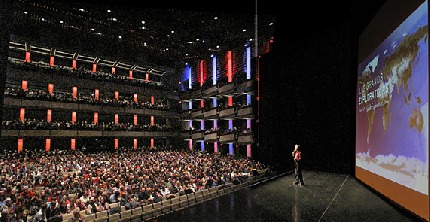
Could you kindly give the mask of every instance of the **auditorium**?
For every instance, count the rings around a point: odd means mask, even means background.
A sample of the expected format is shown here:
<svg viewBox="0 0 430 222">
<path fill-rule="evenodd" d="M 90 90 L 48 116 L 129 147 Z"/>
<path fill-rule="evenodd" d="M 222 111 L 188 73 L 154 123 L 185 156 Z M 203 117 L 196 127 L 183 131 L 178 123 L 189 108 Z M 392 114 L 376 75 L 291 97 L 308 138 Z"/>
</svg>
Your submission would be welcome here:
<svg viewBox="0 0 430 222">
<path fill-rule="evenodd" d="M 5 0 L 0 3 L 1 42 L 0 59 L 0 119 L 0 222 L 73 221 L 100 222 L 183 221 L 430 221 L 429 178 L 429 117 L 428 0 L 350 0 L 342 2 L 322 2 L 238 1 L 191 2 L 151 1 L 111 1 Z"/>
</svg>

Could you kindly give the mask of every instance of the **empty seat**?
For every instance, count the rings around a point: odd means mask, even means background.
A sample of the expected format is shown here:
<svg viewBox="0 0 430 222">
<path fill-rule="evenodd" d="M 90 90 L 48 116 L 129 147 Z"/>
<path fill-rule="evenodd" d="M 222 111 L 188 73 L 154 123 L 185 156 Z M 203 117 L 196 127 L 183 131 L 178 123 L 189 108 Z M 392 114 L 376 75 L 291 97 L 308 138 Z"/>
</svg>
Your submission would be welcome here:
<svg viewBox="0 0 430 222">
<path fill-rule="evenodd" d="M 96 214 L 94 213 L 90 214 L 88 214 L 84 216 L 85 221 L 87 222 L 92 221 L 96 218 Z"/>
<path fill-rule="evenodd" d="M 142 207 L 143 211 L 142 215 L 142 219 L 146 221 L 147 219 L 148 221 L 148 219 L 153 217 L 153 208 L 152 204 L 148 204 L 146 205 L 145 205 Z"/>
<path fill-rule="evenodd" d="M 189 193 L 191 194 L 187 194 L 188 206 L 192 206 L 196 204 L 196 198 L 195 193 Z"/>
<path fill-rule="evenodd" d="M 118 213 L 114 213 L 116 214 L 110 214 L 108 218 L 109 218 L 109 222 L 119 221 L 120 219 L 120 214 Z"/>
<path fill-rule="evenodd" d="M 209 200 L 213 198 L 210 193 L 209 189 L 205 189 L 201 191 L 203 196 L 204 200 Z"/>
<path fill-rule="evenodd" d="M 120 221 L 122 222 L 129 221 L 132 214 L 132 210 L 130 209 L 131 210 L 126 210 L 121 212 L 120 215 L 121 219 Z"/>
<path fill-rule="evenodd" d="M 98 217 L 94 219 L 94 222 L 107 222 L 108 221 L 108 217 L 102 216 L 104 217 Z"/>
<path fill-rule="evenodd" d="M 67 214 L 63 214 L 62 217 L 62 221 L 64 222 L 69 221 L 69 219 L 73 218 L 73 213 L 69 213 Z"/>
<path fill-rule="evenodd" d="M 187 195 L 182 195 L 184 196 L 180 196 L 179 199 L 179 209 L 183 209 L 187 207 L 188 207 L 189 204 Z"/>
<path fill-rule="evenodd" d="M 197 191 L 196 193 L 195 191 L 196 202 L 199 203 L 204 201 L 204 199 L 203 192 L 201 191 Z"/>
<path fill-rule="evenodd" d="M 143 212 L 142 207 L 139 206 L 139 207 L 132 209 L 132 215 L 130 219 L 133 222 L 138 222 L 142 221 L 142 214 Z"/>
<path fill-rule="evenodd" d="M 152 204 L 153 206 L 153 212 L 152 217 L 157 217 L 161 215 L 162 215 L 162 202 L 157 202 Z"/>
<path fill-rule="evenodd" d="M 171 199 L 170 208 L 171 211 L 175 211 L 179 209 L 180 209 L 180 197 L 178 196 L 176 197 Z"/>
</svg>

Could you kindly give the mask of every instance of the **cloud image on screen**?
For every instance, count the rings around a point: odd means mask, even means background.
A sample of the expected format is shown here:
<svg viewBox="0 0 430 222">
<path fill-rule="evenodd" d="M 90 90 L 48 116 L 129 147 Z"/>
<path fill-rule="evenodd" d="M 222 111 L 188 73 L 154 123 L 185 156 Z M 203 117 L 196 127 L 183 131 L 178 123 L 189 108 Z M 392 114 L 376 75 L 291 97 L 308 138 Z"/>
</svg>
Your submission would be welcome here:
<svg viewBox="0 0 430 222">
<path fill-rule="evenodd" d="M 356 166 L 426 195 L 428 195 L 428 116 L 428 36 L 428 19 L 427 0 L 416 10 L 395 30 L 364 60 L 359 64 L 358 71 L 356 111 Z"/>
</svg>

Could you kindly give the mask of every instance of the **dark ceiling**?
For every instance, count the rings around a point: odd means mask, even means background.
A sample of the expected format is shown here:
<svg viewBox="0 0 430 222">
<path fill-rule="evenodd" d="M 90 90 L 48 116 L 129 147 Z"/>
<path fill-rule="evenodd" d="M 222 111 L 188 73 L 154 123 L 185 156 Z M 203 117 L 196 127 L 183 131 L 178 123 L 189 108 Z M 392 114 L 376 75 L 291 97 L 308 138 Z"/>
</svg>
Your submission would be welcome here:
<svg viewBox="0 0 430 222">
<path fill-rule="evenodd" d="M 262 44 L 273 38 L 275 28 L 276 16 L 272 14 L 261 14 L 256 21 L 253 11 L 249 11 L 249 6 L 240 9 L 215 7 L 205 8 L 198 5 L 190 5 L 184 4 L 179 7 L 163 1 L 153 1 L 147 4 L 139 4 L 134 1 L 127 0 L 109 3 L 96 1 L 46 1 L 20 0 L 15 3 L 16 25 L 13 32 L 17 37 L 23 37 L 35 44 L 47 44 L 42 42 L 49 42 L 45 47 L 64 47 L 60 50 L 75 50 L 86 54 L 90 53 L 97 54 L 92 56 L 114 56 L 118 54 L 127 55 L 117 59 L 135 60 L 129 62 L 153 64 L 161 66 L 173 67 L 186 62 L 209 58 L 211 54 L 221 54 L 225 51 L 241 47 L 247 44 L 253 46 L 257 38 L 258 42 Z M 118 58 L 109 58 L 114 61 Z"/>
<path fill-rule="evenodd" d="M 54 43 L 64 44 L 67 49 L 86 50 L 90 53 L 97 53 L 102 56 L 116 53 L 126 54 L 125 59 L 138 63 L 143 62 L 168 67 L 174 67 L 185 62 L 209 57 L 211 53 L 221 53 L 225 50 L 230 50 L 248 43 L 254 46 L 255 38 L 262 44 L 275 36 L 276 41 L 283 41 L 283 37 L 295 35 L 297 33 L 315 32 L 322 29 L 339 24 L 350 24 L 358 36 L 386 0 L 352 0 L 337 2 L 323 1 L 305 1 L 285 2 L 273 0 L 247 1 L 231 1 L 223 0 L 198 2 L 162 0 L 142 1 L 129 0 L 113 1 L 101 1 L 97 0 L 83 1 L 62 1 L 56 0 L 50 1 L 18 0 L 15 4 L 15 12 L 19 21 L 17 29 L 26 29 L 27 33 L 15 30 L 18 34 L 30 36 L 34 35 L 34 40 L 48 37 L 40 33 L 45 27 L 69 30 L 67 34 L 57 34 L 57 39 L 49 40 Z M 85 40 L 68 41 L 68 38 L 74 38 L 70 31 Z M 74 46 L 67 42 L 80 43 L 81 48 Z M 100 44 L 105 46 L 105 50 L 99 50 Z M 90 41 L 99 41 L 96 45 Z"/>
</svg>

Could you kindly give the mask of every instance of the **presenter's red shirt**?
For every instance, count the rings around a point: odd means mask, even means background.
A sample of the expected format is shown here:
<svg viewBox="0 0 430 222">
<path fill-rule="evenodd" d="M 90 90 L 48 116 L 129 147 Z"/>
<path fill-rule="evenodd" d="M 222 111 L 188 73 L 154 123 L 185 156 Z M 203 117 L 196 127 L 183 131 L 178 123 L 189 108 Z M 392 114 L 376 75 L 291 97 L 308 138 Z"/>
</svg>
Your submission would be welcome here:
<svg viewBox="0 0 430 222">
<path fill-rule="evenodd" d="M 301 159 L 301 152 L 299 151 L 298 150 L 295 154 L 294 160 L 295 159 L 296 161 L 300 161 Z"/>
</svg>

